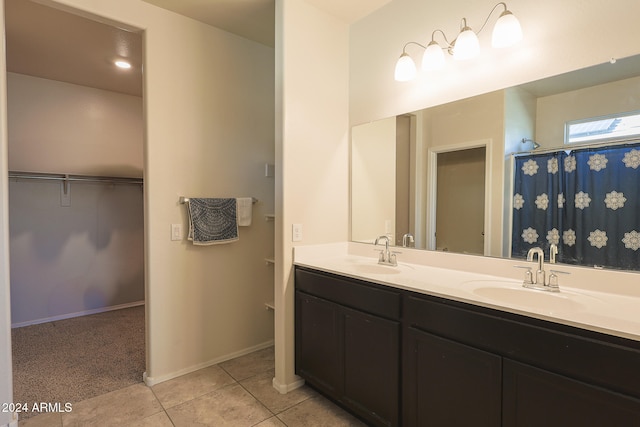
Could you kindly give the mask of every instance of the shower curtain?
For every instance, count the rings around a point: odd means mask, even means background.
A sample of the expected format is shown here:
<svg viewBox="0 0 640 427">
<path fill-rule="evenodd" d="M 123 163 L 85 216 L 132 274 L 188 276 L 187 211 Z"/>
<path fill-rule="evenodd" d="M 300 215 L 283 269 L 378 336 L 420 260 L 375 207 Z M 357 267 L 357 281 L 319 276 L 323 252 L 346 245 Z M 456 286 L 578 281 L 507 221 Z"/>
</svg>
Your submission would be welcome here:
<svg viewBox="0 0 640 427">
<path fill-rule="evenodd" d="M 550 244 L 556 244 L 559 250 L 558 261 L 573 264 L 635 270 L 640 270 L 640 143 L 518 156 L 515 161 L 513 208 L 512 257 L 525 257 L 531 247 L 542 247 L 548 256 Z"/>
</svg>

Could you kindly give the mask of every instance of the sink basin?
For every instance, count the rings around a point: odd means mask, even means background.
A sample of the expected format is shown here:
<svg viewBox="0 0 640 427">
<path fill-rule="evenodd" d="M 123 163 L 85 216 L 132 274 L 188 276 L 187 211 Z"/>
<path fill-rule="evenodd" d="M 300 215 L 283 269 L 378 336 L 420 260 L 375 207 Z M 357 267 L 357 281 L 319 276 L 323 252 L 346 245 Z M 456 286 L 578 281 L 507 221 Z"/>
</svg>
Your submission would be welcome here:
<svg viewBox="0 0 640 427">
<path fill-rule="evenodd" d="M 568 312 L 585 310 L 587 306 L 576 300 L 575 296 L 561 292 L 557 293 L 524 288 L 518 288 L 496 287 L 484 286 L 476 288 L 472 291 L 475 295 L 489 299 L 497 302 L 510 304 L 526 308 L 535 308 L 553 312 Z"/>
<path fill-rule="evenodd" d="M 359 273 L 366 274 L 383 274 L 387 275 L 392 274 L 399 274 L 400 270 L 398 267 L 388 266 L 377 264 L 353 264 L 350 268 Z"/>
</svg>

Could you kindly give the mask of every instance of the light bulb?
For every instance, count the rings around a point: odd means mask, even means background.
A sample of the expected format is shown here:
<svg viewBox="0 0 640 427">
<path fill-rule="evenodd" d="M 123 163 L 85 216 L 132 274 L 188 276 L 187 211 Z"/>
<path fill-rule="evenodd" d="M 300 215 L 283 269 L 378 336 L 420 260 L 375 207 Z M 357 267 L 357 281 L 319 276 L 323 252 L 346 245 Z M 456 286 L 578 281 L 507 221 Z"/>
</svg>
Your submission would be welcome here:
<svg viewBox="0 0 640 427">
<path fill-rule="evenodd" d="M 118 60 L 113 63 L 119 68 L 124 69 L 129 69 L 131 68 L 131 64 L 129 62 L 122 60 Z"/>
<path fill-rule="evenodd" d="M 403 52 L 396 64 L 395 71 L 395 80 L 402 82 L 409 81 L 416 77 L 417 73 L 417 70 L 414 62 L 411 58 L 407 53 Z"/>
<path fill-rule="evenodd" d="M 477 36 L 469 26 L 465 26 L 455 41 L 455 44 L 453 50 L 453 57 L 457 60 L 464 60 L 473 58 L 479 55 L 480 49 L 479 42 Z"/>
<path fill-rule="evenodd" d="M 509 11 L 505 10 L 498 19 L 492 33 L 492 46 L 495 48 L 502 48 L 511 46 L 522 40 L 523 36 L 520 24 L 517 18 Z"/>
<path fill-rule="evenodd" d="M 432 40 L 428 45 L 423 55 L 422 64 L 421 66 L 422 70 L 435 70 L 443 68 L 445 64 L 445 58 L 444 53 L 442 49 L 436 41 Z"/>
</svg>

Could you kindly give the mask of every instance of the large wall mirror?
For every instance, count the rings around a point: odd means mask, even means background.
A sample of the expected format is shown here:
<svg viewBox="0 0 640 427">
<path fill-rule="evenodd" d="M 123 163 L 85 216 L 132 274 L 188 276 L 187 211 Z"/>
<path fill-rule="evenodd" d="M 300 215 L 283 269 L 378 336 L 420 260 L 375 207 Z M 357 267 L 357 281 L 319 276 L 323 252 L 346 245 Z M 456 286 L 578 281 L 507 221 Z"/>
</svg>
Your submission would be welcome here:
<svg viewBox="0 0 640 427">
<path fill-rule="evenodd" d="M 351 237 L 353 241 L 372 243 L 378 236 L 387 235 L 395 245 L 489 256 L 520 257 L 530 246 L 540 246 L 547 251 L 552 243 L 558 244 L 565 256 L 559 260 L 573 264 L 640 270 L 640 192 L 638 182 L 640 148 L 638 136 L 617 136 L 608 141 L 565 143 L 566 125 L 588 119 L 603 118 L 601 122 L 580 125 L 584 134 L 598 133 L 619 123 L 618 114 L 640 113 L 640 55 L 609 62 L 569 73 L 357 126 L 352 129 L 351 162 Z M 585 255 L 579 245 L 571 241 L 572 226 L 562 225 L 570 220 L 583 222 L 580 196 L 565 186 L 576 185 L 570 167 L 582 150 L 587 152 L 584 162 L 592 166 L 581 179 L 598 183 L 606 180 L 635 181 L 625 192 L 608 190 L 590 203 L 619 215 L 605 220 L 621 230 L 620 212 L 625 208 L 624 229 L 618 237 L 608 234 L 610 248 L 619 239 L 630 255 L 619 265 L 608 259 L 619 257 L 616 253 L 593 259 Z M 626 147 L 626 151 L 616 154 L 629 174 L 608 178 L 594 172 L 593 161 L 610 155 L 588 151 L 607 147 Z M 592 232 L 588 237 L 586 252 L 607 243 L 607 236 Z M 520 216 L 519 204 L 538 207 L 531 213 L 542 217 L 531 220 Z M 539 169 L 536 179 L 547 175 L 549 180 L 532 185 L 526 172 Z M 527 221 L 545 222 L 545 235 L 527 225 Z M 553 191 L 540 191 L 541 186 L 562 186 Z M 518 187 L 525 184 L 538 187 L 533 190 Z M 538 198 L 528 199 L 527 192 L 535 192 Z M 613 171 L 614 160 L 610 160 L 608 171 Z M 557 174 L 551 166 L 558 164 L 560 168 Z M 516 244 L 521 238 L 526 244 Z"/>
</svg>

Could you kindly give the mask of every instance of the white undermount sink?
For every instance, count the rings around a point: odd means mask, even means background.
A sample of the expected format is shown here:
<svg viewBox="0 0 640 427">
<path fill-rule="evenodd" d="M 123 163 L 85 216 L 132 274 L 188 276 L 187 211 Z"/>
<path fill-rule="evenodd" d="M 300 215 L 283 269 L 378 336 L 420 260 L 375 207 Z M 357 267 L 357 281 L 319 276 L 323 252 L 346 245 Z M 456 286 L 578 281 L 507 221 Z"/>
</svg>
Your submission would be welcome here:
<svg viewBox="0 0 640 427">
<path fill-rule="evenodd" d="M 354 264 L 352 267 L 354 271 L 364 274 L 400 274 L 400 269 L 396 267 L 377 264 Z"/>
<path fill-rule="evenodd" d="M 547 311 L 556 312 L 565 312 L 582 311 L 588 308 L 580 299 L 580 297 L 573 294 L 569 294 L 565 292 L 552 292 L 521 287 L 515 288 L 485 286 L 481 286 L 476 288 L 472 291 L 475 295 L 501 303 L 505 303 L 525 308 L 534 307 Z"/>
</svg>

